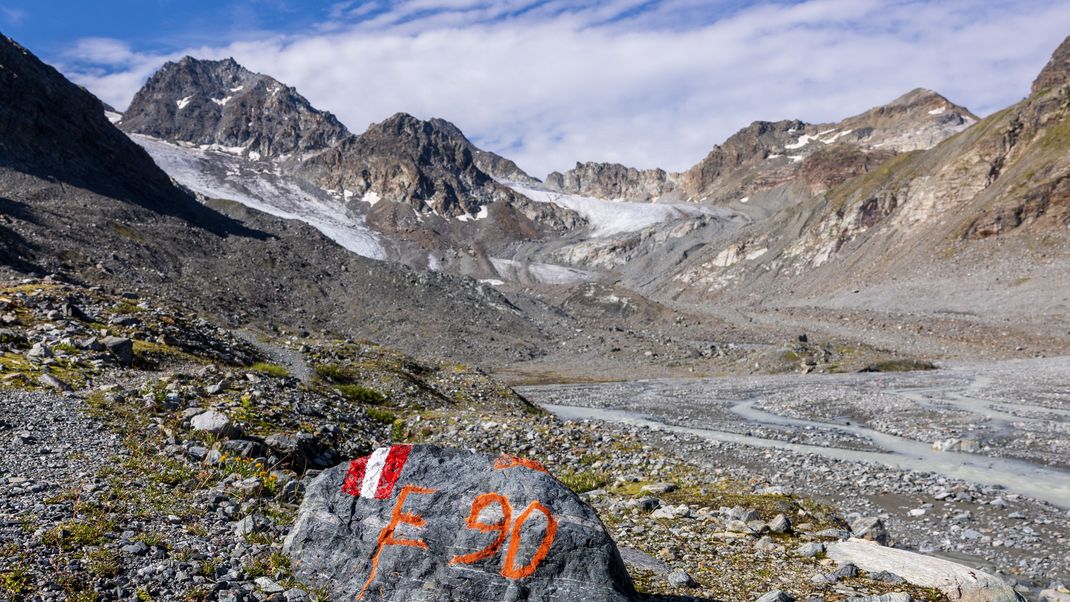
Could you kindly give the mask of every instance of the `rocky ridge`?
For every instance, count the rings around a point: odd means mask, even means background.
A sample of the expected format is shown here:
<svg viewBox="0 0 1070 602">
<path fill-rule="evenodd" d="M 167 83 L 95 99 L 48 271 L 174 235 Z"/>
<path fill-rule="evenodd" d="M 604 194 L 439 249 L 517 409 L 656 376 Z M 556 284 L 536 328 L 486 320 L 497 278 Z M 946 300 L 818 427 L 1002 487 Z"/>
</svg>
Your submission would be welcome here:
<svg viewBox="0 0 1070 602">
<path fill-rule="evenodd" d="M 582 163 L 564 174 L 551 173 L 546 183 L 560 191 L 610 199 L 619 198 L 640 201 L 656 199 L 714 203 L 739 201 L 799 179 L 825 187 L 841 183 L 888 159 L 898 153 L 928 148 L 977 121 L 977 116 L 930 90 L 916 89 L 888 103 L 837 123 L 809 124 L 795 119 L 775 122 L 757 121 L 735 133 L 690 169 L 679 173 L 667 173 L 659 169 L 639 170 L 618 165 Z M 819 169 L 819 165 L 845 161 L 848 165 L 842 170 Z M 820 153 L 833 153 L 835 161 L 827 159 L 806 163 L 811 156 Z"/>
<path fill-rule="evenodd" d="M 588 162 L 578 164 L 572 169 L 564 173 L 552 172 L 546 178 L 546 185 L 561 192 L 606 199 L 623 199 L 645 201 L 654 199 L 671 194 L 676 188 L 675 177 L 660 169 L 641 170 L 617 164 Z"/>
<path fill-rule="evenodd" d="M 1070 36 L 1056 49 L 1051 58 L 1031 86 L 1031 93 L 1036 95 L 1052 87 L 1065 85 L 1070 79 Z"/>
</svg>

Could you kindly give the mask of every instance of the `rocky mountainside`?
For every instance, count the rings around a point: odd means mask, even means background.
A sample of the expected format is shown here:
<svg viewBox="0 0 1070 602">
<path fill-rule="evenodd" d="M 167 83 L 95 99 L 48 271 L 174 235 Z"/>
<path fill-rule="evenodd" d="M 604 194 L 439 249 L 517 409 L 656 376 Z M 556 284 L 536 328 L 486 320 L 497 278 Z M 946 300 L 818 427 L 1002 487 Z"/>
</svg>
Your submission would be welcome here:
<svg viewBox="0 0 1070 602">
<path fill-rule="evenodd" d="M 826 188 L 866 171 L 897 153 L 928 148 L 975 122 L 977 118 L 966 109 L 929 90 L 916 89 L 888 103 L 837 123 L 808 124 L 798 120 L 753 123 L 730 137 L 689 170 L 679 173 L 667 173 L 659 169 L 639 170 L 618 165 L 582 163 L 564 174 L 551 173 L 546 183 L 559 191 L 610 199 L 620 198 L 643 201 L 652 199 L 677 200 L 718 204 L 746 200 L 752 195 L 800 180 L 819 189 Z"/>
<path fill-rule="evenodd" d="M 107 121 L 101 103 L 6 37 L 0 45 L 5 84 L 0 107 L 4 132 L 0 173 L 0 196 L 3 200 L 2 238 L 6 267 L 33 273 L 61 272 L 89 282 L 145 290 L 183 300 L 235 324 L 259 322 L 269 328 L 327 330 L 386 341 L 406 339 L 430 354 L 467 347 L 485 358 L 487 342 L 507 356 L 534 354 L 543 336 L 533 322 L 490 286 L 441 274 L 416 272 L 404 266 L 367 259 L 350 253 L 302 222 L 279 219 L 229 201 L 209 201 L 210 207 L 174 185 L 141 148 Z M 485 336 L 490 323 L 496 333 L 492 342 Z"/>
<path fill-rule="evenodd" d="M 221 61 L 199 60 L 188 56 L 177 62 L 168 62 L 150 78 L 136 95 L 118 125 L 124 130 L 166 140 L 222 150 L 254 159 L 279 157 L 322 150 L 339 142 L 349 134 L 346 128 L 330 113 L 317 110 L 294 89 L 268 76 L 251 72 L 229 58 Z"/>
<path fill-rule="evenodd" d="M 347 196 L 390 201 L 408 204 L 420 213 L 429 212 L 448 217 L 478 214 L 483 206 L 500 201 L 511 202 L 518 196 L 509 189 L 500 185 L 477 165 L 474 146 L 451 124 L 442 120 L 424 121 L 407 114 L 399 113 L 382 122 L 372 125 L 362 134 L 348 138 L 325 152 L 309 159 L 301 168 L 311 180 L 326 188 L 346 191 Z"/>
<path fill-rule="evenodd" d="M 524 184 L 532 184 L 540 182 L 525 172 L 511 160 L 492 152 L 480 149 L 468 140 L 460 129 L 451 122 L 438 118 L 433 118 L 428 121 L 433 128 L 446 133 L 450 137 L 468 148 L 474 156 L 474 162 L 479 169 L 496 180 Z"/>
<path fill-rule="evenodd" d="M 315 109 L 293 89 L 267 76 L 250 72 L 232 60 L 204 61 L 188 58 L 167 64 L 147 81 L 118 123 L 179 182 L 206 198 L 228 199 L 281 217 L 303 220 L 354 253 L 377 259 L 386 259 L 421 269 L 441 270 L 496 280 L 502 277 L 491 261 L 519 242 L 554 238 L 583 227 L 585 221 L 571 210 L 549 203 L 537 203 L 498 182 L 538 183 L 507 158 L 477 148 L 456 126 L 442 119 L 422 120 L 400 113 L 357 136 L 350 135 L 331 114 Z"/>
<path fill-rule="evenodd" d="M 1019 315 L 1022 307 L 1030 307 L 1029 320 L 1061 322 L 1070 293 L 1066 286 L 1065 251 L 1070 212 L 1070 78 L 1048 65 L 1032 88 L 1038 91 L 1022 102 L 990 116 L 928 150 L 901 153 L 881 165 L 800 203 L 795 209 L 740 231 L 729 244 L 712 245 L 671 278 L 676 295 L 707 298 L 714 290 L 733 297 L 763 291 L 807 299 L 807 303 L 904 311 L 910 307 L 936 307 L 972 315 Z M 1051 64 L 1067 51 L 1065 43 Z"/>
</svg>

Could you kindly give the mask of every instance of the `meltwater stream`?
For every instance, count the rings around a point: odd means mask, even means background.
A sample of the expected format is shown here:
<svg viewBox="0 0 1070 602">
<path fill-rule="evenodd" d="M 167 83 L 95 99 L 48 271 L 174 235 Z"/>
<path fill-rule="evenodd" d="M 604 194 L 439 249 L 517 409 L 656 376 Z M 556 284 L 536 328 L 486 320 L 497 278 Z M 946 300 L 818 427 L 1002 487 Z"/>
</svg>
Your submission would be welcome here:
<svg viewBox="0 0 1070 602">
<path fill-rule="evenodd" d="M 543 408 L 563 419 L 579 420 L 590 419 L 655 429 L 694 436 L 711 440 L 757 447 L 781 449 L 801 453 L 809 453 L 846 461 L 875 463 L 916 471 L 931 472 L 984 485 L 1000 485 L 1010 491 L 1045 501 L 1064 508 L 1070 508 L 1070 472 L 1045 467 L 1019 460 L 996 458 L 966 453 L 936 452 L 927 444 L 854 425 L 834 424 L 787 418 L 756 409 L 752 400 L 734 405 L 730 410 L 751 423 L 788 426 L 834 428 L 867 438 L 886 451 L 865 451 L 792 443 L 723 431 L 667 424 L 649 416 L 625 410 L 541 404 Z"/>
</svg>

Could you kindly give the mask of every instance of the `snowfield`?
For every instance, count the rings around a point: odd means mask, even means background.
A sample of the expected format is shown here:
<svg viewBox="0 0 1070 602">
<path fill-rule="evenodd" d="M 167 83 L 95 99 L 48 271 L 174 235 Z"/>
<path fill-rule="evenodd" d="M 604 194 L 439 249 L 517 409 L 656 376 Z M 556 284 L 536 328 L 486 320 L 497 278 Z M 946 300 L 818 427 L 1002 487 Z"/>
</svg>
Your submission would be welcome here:
<svg viewBox="0 0 1070 602">
<path fill-rule="evenodd" d="M 282 218 L 302 221 L 312 226 L 351 252 L 374 259 L 386 259 L 386 253 L 380 237 L 367 227 L 362 217 L 348 212 L 343 199 L 333 197 L 322 191 L 310 190 L 278 172 L 265 170 L 263 164 L 251 164 L 243 159 L 225 153 L 176 145 L 146 136 L 134 134 L 129 136 L 147 151 L 156 163 L 176 181 L 197 193 L 208 197 L 232 200 L 251 208 Z"/>
<path fill-rule="evenodd" d="M 593 237 L 606 237 L 618 234 L 638 231 L 653 225 L 678 219 L 703 215 L 712 215 L 718 213 L 712 208 L 694 205 L 679 204 L 645 203 L 602 199 L 561 193 L 508 182 L 501 182 L 515 191 L 537 202 L 552 203 L 574 211 L 588 220 Z"/>
</svg>

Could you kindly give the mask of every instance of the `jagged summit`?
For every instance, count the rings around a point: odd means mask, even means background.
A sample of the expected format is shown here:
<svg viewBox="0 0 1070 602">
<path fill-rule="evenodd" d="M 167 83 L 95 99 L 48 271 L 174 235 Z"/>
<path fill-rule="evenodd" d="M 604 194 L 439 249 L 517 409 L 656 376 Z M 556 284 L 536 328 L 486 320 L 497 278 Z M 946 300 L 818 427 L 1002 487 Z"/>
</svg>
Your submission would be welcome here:
<svg viewBox="0 0 1070 602">
<path fill-rule="evenodd" d="M 1046 89 L 1070 83 L 1070 37 L 1069 35 L 1055 51 L 1049 61 L 1032 84 L 1031 93 L 1036 94 Z"/>
<path fill-rule="evenodd" d="M 330 113 L 316 109 L 294 89 L 268 76 L 249 71 L 231 58 L 220 60 L 202 60 L 187 56 L 179 61 L 167 63 L 151 77 L 136 95 L 119 124 L 126 132 L 143 134 L 174 142 L 182 142 L 211 146 L 255 159 L 322 150 L 344 139 L 350 132 Z"/>
</svg>

